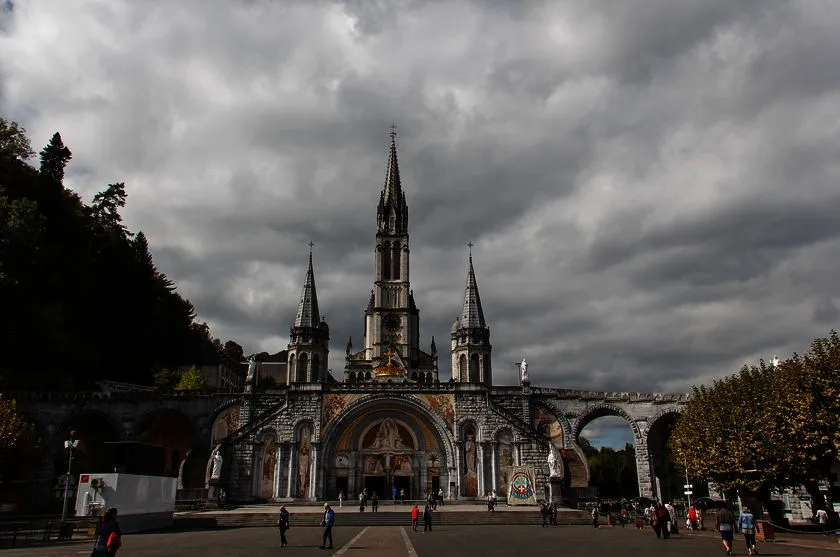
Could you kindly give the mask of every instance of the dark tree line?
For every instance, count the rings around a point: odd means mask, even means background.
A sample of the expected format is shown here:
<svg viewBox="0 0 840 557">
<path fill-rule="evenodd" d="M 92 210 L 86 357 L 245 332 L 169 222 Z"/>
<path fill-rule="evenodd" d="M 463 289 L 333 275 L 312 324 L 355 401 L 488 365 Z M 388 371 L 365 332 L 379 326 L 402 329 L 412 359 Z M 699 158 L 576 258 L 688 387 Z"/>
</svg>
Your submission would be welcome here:
<svg viewBox="0 0 840 557">
<path fill-rule="evenodd" d="M 120 209 L 125 206 L 127 195 L 124 183 L 109 184 L 87 204 L 63 184 L 64 169 L 73 156 L 57 132 L 41 152 L 39 169 L 24 162 L 34 154 L 22 127 L 0 118 L 0 292 L 2 357 L 0 361 L 0 388 L 85 389 L 101 378 L 150 385 L 155 371 L 187 364 L 211 363 L 222 343 L 211 338 L 207 324 L 197 323 L 193 304 L 178 294 L 173 283 L 156 268 L 146 237 L 140 230 L 134 235 L 123 225 Z M 237 343 L 228 343 L 235 352 Z"/>
</svg>

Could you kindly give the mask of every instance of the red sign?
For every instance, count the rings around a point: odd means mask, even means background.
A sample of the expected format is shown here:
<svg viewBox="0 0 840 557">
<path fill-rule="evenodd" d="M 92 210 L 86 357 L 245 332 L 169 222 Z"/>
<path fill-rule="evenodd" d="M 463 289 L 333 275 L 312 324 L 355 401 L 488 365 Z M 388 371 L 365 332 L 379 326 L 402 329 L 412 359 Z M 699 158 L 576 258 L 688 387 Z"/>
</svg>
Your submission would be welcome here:
<svg viewBox="0 0 840 557">
<path fill-rule="evenodd" d="M 80 476 L 80 483 L 84 484 L 85 483 L 89 483 L 90 479 L 90 477 L 88 474 L 84 474 Z"/>
</svg>

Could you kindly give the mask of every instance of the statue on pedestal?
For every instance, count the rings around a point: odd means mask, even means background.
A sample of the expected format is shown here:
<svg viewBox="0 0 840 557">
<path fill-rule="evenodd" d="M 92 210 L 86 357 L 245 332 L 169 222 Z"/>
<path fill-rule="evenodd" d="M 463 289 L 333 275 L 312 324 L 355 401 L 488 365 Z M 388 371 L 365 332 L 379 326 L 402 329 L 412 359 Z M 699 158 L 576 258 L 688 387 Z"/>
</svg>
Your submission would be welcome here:
<svg viewBox="0 0 840 557">
<path fill-rule="evenodd" d="M 256 372 L 257 364 L 255 356 L 251 355 L 248 359 L 249 364 L 245 384 L 245 392 L 252 392 L 253 388 L 256 378 Z"/>
<path fill-rule="evenodd" d="M 530 385 L 530 381 L 527 370 L 528 366 L 524 355 L 519 365 L 520 371 L 520 382 L 522 386 Z"/>
<path fill-rule="evenodd" d="M 563 463 L 562 458 L 557 448 L 551 442 L 549 449 L 548 461 L 551 478 L 562 478 L 564 474 Z"/>
<path fill-rule="evenodd" d="M 209 478 L 211 482 L 218 482 L 221 478 L 223 458 L 217 448 L 211 456 L 210 476 Z"/>
</svg>

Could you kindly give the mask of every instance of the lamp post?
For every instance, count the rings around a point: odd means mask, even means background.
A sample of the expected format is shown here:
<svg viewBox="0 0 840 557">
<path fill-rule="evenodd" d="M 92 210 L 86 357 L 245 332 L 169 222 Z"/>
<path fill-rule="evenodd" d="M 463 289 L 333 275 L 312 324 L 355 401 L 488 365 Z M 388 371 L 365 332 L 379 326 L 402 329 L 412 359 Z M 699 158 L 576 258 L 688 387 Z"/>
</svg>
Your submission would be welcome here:
<svg viewBox="0 0 840 557">
<path fill-rule="evenodd" d="M 689 483 L 688 465 L 688 461 L 684 454 L 685 481 L 684 489 L 684 493 L 687 498 L 688 507 L 690 508 L 692 505 L 691 500 L 691 496 L 693 493 L 693 486 Z M 678 448 L 682 448 L 683 444 L 679 440 L 677 444 Z"/>
<path fill-rule="evenodd" d="M 73 450 L 77 448 L 79 441 L 76 437 L 76 431 L 71 429 L 69 439 L 64 442 L 64 446 L 68 451 L 69 454 L 68 459 L 68 467 L 65 482 L 63 498 L 62 513 L 62 524 L 66 521 L 68 493 L 71 474 L 72 460 Z"/>
</svg>

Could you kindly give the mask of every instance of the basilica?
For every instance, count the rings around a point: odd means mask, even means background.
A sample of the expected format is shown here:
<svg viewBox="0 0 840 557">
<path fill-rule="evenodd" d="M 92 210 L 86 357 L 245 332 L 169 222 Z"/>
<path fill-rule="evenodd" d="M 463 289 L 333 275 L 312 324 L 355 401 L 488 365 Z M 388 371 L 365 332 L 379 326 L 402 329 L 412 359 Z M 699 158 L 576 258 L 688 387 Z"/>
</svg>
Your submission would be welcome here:
<svg viewBox="0 0 840 557">
<path fill-rule="evenodd" d="M 510 504 L 535 504 L 539 500 L 569 501 L 588 486 L 589 470 L 575 438 L 589 421 L 605 415 L 622 416 L 627 422 L 635 438 L 640 495 L 653 496 L 657 446 L 664 444 L 663 423 L 672 422 L 685 400 L 684 395 L 547 389 L 531 386 L 524 360 L 517 385 L 494 386 L 490 329 L 486 322 L 471 253 L 467 262 L 463 306 L 451 328 L 448 356 L 452 364 L 452 378 L 439 376 L 439 352 L 433 337 L 428 348 L 420 345 L 420 313 L 410 282 L 409 212 L 398 164 L 396 136 L 391 134 L 384 181 L 376 208 L 375 269 L 369 301 L 363 316 L 363 335 L 359 347 L 346 343 L 344 376 L 334 377 L 328 370 L 330 331 L 320 312 L 311 251 L 303 289 L 282 363 L 250 360 L 244 395 L 214 412 L 210 437 L 213 454 L 207 475 L 207 486 L 224 490 L 231 501 L 336 500 L 340 491 L 352 499 L 365 490 L 388 499 L 395 489 L 410 499 L 424 498 L 428 492 L 441 493 L 448 499 L 478 499 L 492 492 Z M 256 380 L 271 364 L 285 372 L 274 389 L 256 390 Z"/>
</svg>

